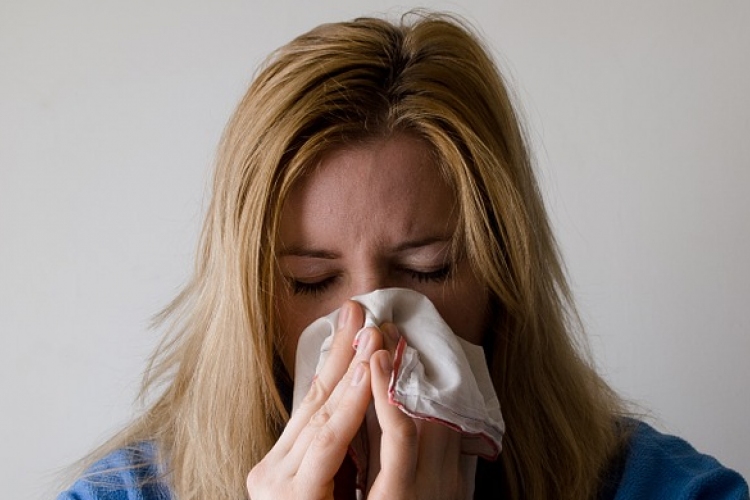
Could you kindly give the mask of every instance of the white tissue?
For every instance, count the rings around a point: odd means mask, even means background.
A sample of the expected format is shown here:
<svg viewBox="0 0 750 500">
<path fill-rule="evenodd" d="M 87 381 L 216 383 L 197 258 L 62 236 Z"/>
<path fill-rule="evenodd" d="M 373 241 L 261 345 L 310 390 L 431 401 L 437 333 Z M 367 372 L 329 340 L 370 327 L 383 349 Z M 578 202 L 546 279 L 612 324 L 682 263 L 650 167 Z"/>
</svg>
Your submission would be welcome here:
<svg viewBox="0 0 750 500">
<path fill-rule="evenodd" d="M 499 403 L 490 378 L 482 347 L 469 343 L 454 334 L 426 296 L 412 290 L 391 288 L 376 291 L 352 298 L 363 306 L 365 311 L 365 326 L 378 326 L 386 322 L 395 323 L 402 337 L 394 357 L 394 368 L 389 389 L 390 401 L 410 416 L 442 423 L 462 433 L 462 453 L 493 459 L 500 453 L 504 426 Z M 328 353 L 336 327 L 339 309 L 315 321 L 303 331 L 298 342 L 296 359 L 293 404 L 293 412 L 309 390 L 313 377 L 323 365 Z"/>
</svg>

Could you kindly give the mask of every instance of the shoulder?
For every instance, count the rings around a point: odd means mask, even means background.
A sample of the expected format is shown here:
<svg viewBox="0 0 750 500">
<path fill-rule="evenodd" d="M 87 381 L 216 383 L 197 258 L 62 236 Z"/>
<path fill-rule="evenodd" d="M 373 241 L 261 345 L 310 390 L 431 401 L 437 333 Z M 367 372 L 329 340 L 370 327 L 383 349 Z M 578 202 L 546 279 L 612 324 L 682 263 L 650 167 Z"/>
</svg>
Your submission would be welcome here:
<svg viewBox="0 0 750 500">
<path fill-rule="evenodd" d="M 130 447 L 119 449 L 106 456 L 91 466 L 70 488 L 59 495 L 57 500 L 169 500 L 171 496 L 168 488 L 163 480 L 163 476 L 157 463 L 155 448 L 151 443 L 141 443 Z"/>
<path fill-rule="evenodd" d="M 615 500 L 634 498 L 647 499 L 666 499 L 687 500 L 708 498 L 727 500 L 748 500 L 748 485 L 737 472 L 723 466 L 713 457 L 700 453 L 684 440 L 677 437 L 661 433 L 644 422 L 634 422 L 628 444 L 623 460 L 619 484 L 616 491 Z"/>
</svg>

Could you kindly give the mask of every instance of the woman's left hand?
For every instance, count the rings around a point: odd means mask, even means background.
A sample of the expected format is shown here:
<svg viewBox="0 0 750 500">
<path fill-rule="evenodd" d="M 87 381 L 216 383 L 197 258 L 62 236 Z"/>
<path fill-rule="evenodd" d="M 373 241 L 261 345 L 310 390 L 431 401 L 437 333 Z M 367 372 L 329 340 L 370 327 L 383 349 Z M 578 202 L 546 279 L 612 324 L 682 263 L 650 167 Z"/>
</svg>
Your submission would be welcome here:
<svg viewBox="0 0 750 500">
<path fill-rule="evenodd" d="M 394 340 L 398 338 L 398 331 L 392 323 L 381 326 L 384 334 L 387 349 L 376 351 L 370 359 L 371 383 L 375 409 L 381 432 L 379 441 L 373 434 L 378 429 L 368 429 L 371 443 L 368 494 L 368 500 L 394 499 L 467 500 L 472 498 L 477 459 L 461 455 L 461 435 L 445 425 L 409 417 L 396 406 L 389 403 L 388 387 L 392 370 L 392 355 Z"/>
</svg>

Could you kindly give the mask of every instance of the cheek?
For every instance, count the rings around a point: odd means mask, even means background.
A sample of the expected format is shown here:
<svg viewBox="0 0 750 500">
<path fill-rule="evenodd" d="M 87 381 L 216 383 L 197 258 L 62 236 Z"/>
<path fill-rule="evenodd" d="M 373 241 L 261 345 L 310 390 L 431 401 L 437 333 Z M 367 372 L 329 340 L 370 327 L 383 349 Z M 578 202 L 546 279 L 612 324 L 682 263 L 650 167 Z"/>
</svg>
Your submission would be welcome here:
<svg viewBox="0 0 750 500">
<path fill-rule="evenodd" d="M 295 364 L 296 350 L 301 333 L 307 325 L 317 318 L 310 316 L 313 314 L 297 306 L 296 301 L 283 291 L 277 302 L 277 318 L 280 356 L 289 374 L 293 377 Z"/>
<path fill-rule="evenodd" d="M 280 355 L 286 369 L 290 376 L 294 377 L 294 369 L 296 350 L 297 345 L 301 331 L 293 326 L 287 319 L 282 312 L 279 316 L 279 332 L 280 340 L 279 345 Z"/>
<path fill-rule="evenodd" d="M 319 298 L 303 295 L 294 295 L 287 287 L 282 286 L 277 303 L 277 318 L 280 355 L 289 374 L 293 377 L 295 364 L 297 345 L 302 331 L 314 321 L 319 318 L 328 314 L 342 305 L 347 297 L 337 300 L 323 300 Z"/>
<path fill-rule="evenodd" d="M 490 313 L 489 306 L 489 296 L 486 290 L 472 274 L 471 276 L 448 285 L 437 301 L 433 300 L 439 312 L 446 322 L 456 334 L 468 342 L 478 345 L 482 344 L 484 336 L 489 324 Z"/>
<path fill-rule="evenodd" d="M 476 295 L 469 301 L 463 301 L 459 300 L 438 308 L 445 321 L 449 325 L 456 335 L 473 344 L 481 346 L 488 323 L 489 313 L 487 305 L 487 300 L 477 300 Z"/>
</svg>

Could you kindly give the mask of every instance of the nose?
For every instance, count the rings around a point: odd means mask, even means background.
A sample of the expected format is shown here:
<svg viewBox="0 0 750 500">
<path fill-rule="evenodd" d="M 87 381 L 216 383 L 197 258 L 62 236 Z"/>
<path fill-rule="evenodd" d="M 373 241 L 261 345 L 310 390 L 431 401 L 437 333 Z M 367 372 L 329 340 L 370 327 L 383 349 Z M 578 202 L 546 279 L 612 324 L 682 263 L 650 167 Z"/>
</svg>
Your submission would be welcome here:
<svg viewBox="0 0 750 500">
<path fill-rule="evenodd" d="M 395 285 L 388 275 L 388 271 L 378 266 L 369 266 L 369 267 L 352 272 L 350 280 L 350 297 L 366 294 L 373 291 Z"/>
</svg>

